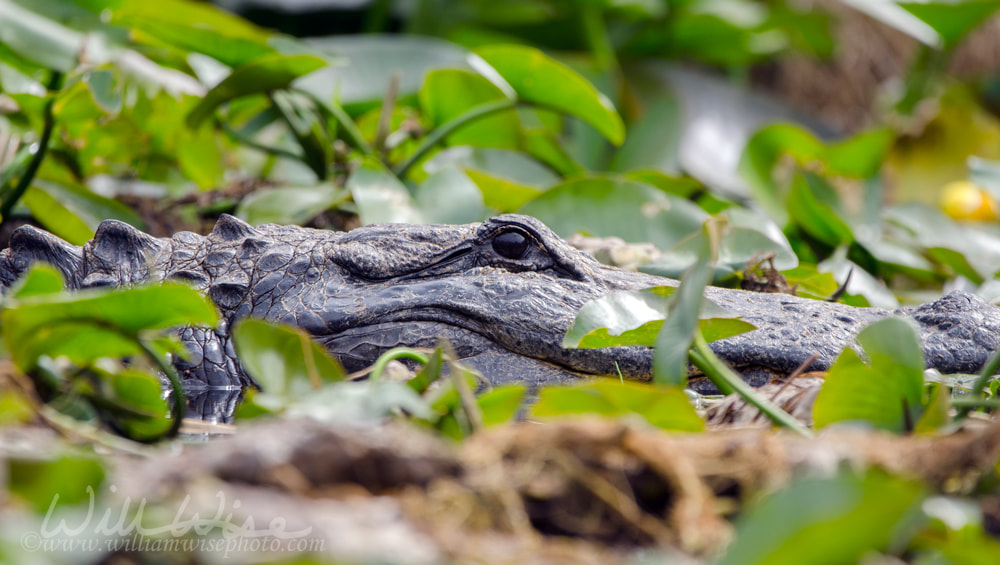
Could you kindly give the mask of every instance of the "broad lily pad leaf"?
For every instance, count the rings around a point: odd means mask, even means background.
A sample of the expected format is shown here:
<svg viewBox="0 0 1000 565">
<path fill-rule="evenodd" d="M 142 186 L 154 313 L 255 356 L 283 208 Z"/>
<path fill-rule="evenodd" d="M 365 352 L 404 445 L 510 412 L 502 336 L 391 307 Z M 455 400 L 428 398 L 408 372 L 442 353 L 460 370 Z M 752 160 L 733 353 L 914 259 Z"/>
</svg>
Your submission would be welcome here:
<svg viewBox="0 0 1000 565">
<path fill-rule="evenodd" d="M 718 257 L 715 267 L 715 280 L 727 277 L 743 269 L 750 260 L 761 253 L 773 252 L 775 267 L 780 270 L 796 267 L 798 260 L 786 241 L 776 241 L 758 229 L 735 227 L 726 230 L 719 244 Z M 640 271 L 665 277 L 678 278 L 696 262 L 700 235 L 696 233 L 689 236 L 655 260 L 639 267 Z"/>
<path fill-rule="evenodd" d="M 582 337 L 576 347 L 583 349 L 590 349 L 620 346 L 640 346 L 651 347 L 655 346 L 656 338 L 664 324 L 664 320 L 656 320 L 645 323 L 634 329 L 624 331 L 619 335 L 612 335 L 607 328 L 598 328 L 589 332 Z M 749 323 L 738 319 L 726 318 L 704 318 L 698 320 L 698 329 L 707 343 L 731 337 L 754 330 L 756 327 Z"/>
<path fill-rule="evenodd" d="M 565 387 L 554 386 L 541 389 L 538 402 L 531 409 L 532 417 L 541 419 L 558 417 L 591 415 L 610 417 L 637 415 L 659 428 L 680 431 L 697 432 L 704 429 L 704 423 L 695 411 L 681 388 L 666 388 L 631 382 L 620 382 L 610 379 L 600 379 L 592 382 Z"/>
<path fill-rule="evenodd" d="M 95 194 L 85 187 L 70 183 L 59 183 L 41 180 L 35 180 L 23 198 L 23 202 L 32 211 L 32 215 L 48 230 L 76 245 L 82 245 L 94 237 L 94 231 L 104 219 L 117 219 L 140 229 L 144 227 L 141 218 L 127 206 L 116 200 Z"/>
<path fill-rule="evenodd" d="M 968 159 L 969 178 L 972 182 L 988 191 L 994 199 L 1000 201 L 1000 162 L 993 160 L 973 156 Z"/>
<path fill-rule="evenodd" d="M 863 421 L 877 428 L 900 433 L 912 428 L 920 418 L 924 410 L 923 387 L 923 353 L 917 331 L 912 321 L 901 318 L 888 318 L 870 325 L 860 332 L 857 338 L 871 364 L 865 363 L 853 349 L 845 350 L 831 368 L 814 406 L 814 420 L 817 428 L 844 421 Z"/>
<path fill-rule="evenodd" d="M 109 23 L 132 28 L 135 39 L 142 43 L 150 43 L 157 46 L 158 41 L 188 51 L 195 51 L 211 57 L 229 66 L 236 67 L 258 58 L 274 54 L 275 50 L 268 44 L 272 34 L 212 5 L 184 0 L 158 0 L 154 3 L 143 0 L 77 0 L 83 5 L 109 19 Z"/>
<path fill-rule="evenodd" d="M 269 55 L 255 60 L 234 69 L 232 73 L 209 91 L 205 96 L 189 113 L 186 120 L 189 127 L 196 128 L 220 105 L 232 99 L 250 94 L 270 91 L 288 87 L 295 79 L 324 67 L 327 63 L 324 59 L 310 55 Z"/>
<path fill-rule="evenodd" d="M 429 175 L 447 168 L 455 168 L 478 172 L 493 178 L 505 180 L 527 187 L 542 190 L 560 182 L 560 177 L 540 162 L 518 151 L 494 148 L 463 146 L 455 146 L 443 150 L 422 165 L 423 170 Z"/>
<path fill-rule="evenodd" d="M 919 1 L 898 1 L 900 7 L 911 13 L 932 27 L 942 39 L 945 47 L 953 47 L 973 29 L 985 20 L 1000 7 L 1000 3 L 995 0 L 967 0 L 957 2 L 953 0 L 940 0 L 935 2 Z"/>
<path fill-rule="evenodd" d="M 925 492 L 920 484 L 875 472 L 860 478 L 845 472 L 831 478 L 807 478 L 798 480 L 747 509 L 737 523 L 735 539 L 718 564 L 723 565 L 747 565 L 793 563 L 806 563 L 824 565 L 861 562 L 866 553 L 889 550 L 899 531 L 899 526 L 916 517 Z"/>
<path fill-rule="evenodd" d="M 629 131 L 624 143 L 611 160 L 610 171 L 626 172 L 641 169 L 651 169 L 675 175 L 680 173 L 679 154 L 680 136 L 682 121 L 681 111 L 678 101 L 672 98 L 661 98 L 655 102 L 629 126 Z"/>
<path fill-rule="evenodd" d="M 473 182 L 468 174 L 456 169 L 445 169 L 430 176 L 414 190 L 415 204 L 426 221 L 434 223 L 453 224 L 469 223 L 482 220 L 486 214 L 483 194 L 477 184 Z"/>
<path fill-rule="evenodd" d="M 581 309 L 564 339 L 563 347 L 595 348 L 622 345 L 654 346 L 656 335 L 667 315 L 669 303 L 677 288 L 663 286 L 633 291 L 617 291 L 587 303 Z M 713 341 L 754 329 L 752 325 L 733 319 L 737 316 L 707 299 L 703 299 L 698 317 L 701 321 L 700 327 L 708 332 L 706 341 Z"/>
<path fill-rule="evenodd" d="M 491 66 L 516 92 L 518 99 L 576 116 L 591 125 L 614 144 L 622 144 L 625 136 L 624 124 L 610 101 L 596 90 L 588 81 L 568 67 L 550 58 L 539 50 L 530 47 L 513 45 L 485 46 L 475 53 Z"/>
<path fill-rule="evenodd" d="M 877 173 L 895 138 L 889 129 L 872 130 L 837 143 L 828 145 L 803 128 L 790 124 L 777 124 L 767 126 L 758 131 L 747 143 L 740 161 L 739 170 L 750 185 L 755 195 L 770 215 L 782 224 L 786 222 L 785 196 L 774 180 L 773 173 L 782 155 L 788 155 L 801 165 L 820 165 L 825 173 L 856 178 L 867 178 Z"/>
<path fill-rule="evenodd" d="M 787 209 L 791 219 L 800 229 L 827 245 L 832 247 L 853 242 L 855 238 L 850 227 L 840 216 L 837 210 L 822 195 L 824 188 L 832 191 L 821 177 L 810 173 L 796 174 L 787 201 Z"/>
<path fill-rule="evenodd" d="M 502 213 L 513 212 L 539 196 L 543 192 L 535 188 L 518 184 L 514 182 L 495 177 L 475 170 L 467 170 L 466 174 L 477 186 L 481 192 L 484 205 L 495 209 Z"/>
<path fill-rule="evenodd" d="M 505 93 L 487 79 L 470 71 L 450 69 L 429 71 L 419 94 L 420 106 L 433 127 L 438 127 L 474 108 L 488 102 L 505 99 Z M 507 111 L 486 117 L 466 125 L 447 136 L 445 142 L 449 145 L 470 145 L 480 147 L 515 148 L 519 147 L 519 122 L 514 108 Z"/>
<path fill-rule="evenodd" d="M 303 329 L 284 326 L 257 319 L 243 319 L 233 327 L 233 338 L 237 353 L 243 366 L 267 394 L 286 398 L 307 395 L 326 383 L 342 380 L 345 374 L 343 368 L 322 346 L 317 343 Z"/>
<path fill-rule="evenodd" d="M 256 191 L 241 200 L 236 210 L 236 215 L 254 225 L 269 223 L 302 225 L 345 198 L 346 192 L 329 184 L 320 184 L 313 186 L 290 186 L 264 189 Z"/>
<path fill-rule="evenodd" d="M 974 281 L 983 281 L 993 278 L 1000 260 L 1000 235 L 990 230 L 978 229 L 973 225 L 960 224 L 949 218 L 939 210 L 918 204 L 905 204 L 890 207 L 884 215 L 886 221 L 903 228 L 910 234 L 916 244 L 926 249 L 932 258 Z"/>
<path fill-rule="evenodd" d="M 363 224 L 380 223 L 423 223 L 423 217 L 406 187 L 393 175 L 376 162 L 366 161 L 355 169 L 347 181 L 347 185 L 359 210 L 359 215 Z"/>
<path fill-rule="evenodd" d="M 166 282 L 160 285 L 134 287 L 121 290 L 99 289 L 85 290 L 73 293 L 40 294 L 6 301 L 0 316 L 4 342 L 15 362 L 21 369 L 27 371 L 34 367 L 39 356 L 43 353 L 52 357 L 65 355 L 78 364 L 85 364 L 101 357 L 120 357 L 140 353 L 136 340 L 140 332 L 192 324 L 214 325 L 219 320 L 215 307 L 204 295 L 184 284 Z"/>
<path fill-rule="evenodd" d="M 409 387 L 406 383 L 389 381 L 372 382 L 341 382 L 328 385 L 319 390 L 297 398 L 294 402 L 289 403 L 284 414 L 289 417 L 302 417 L 328 423 L 356 425 L 376 424 L 404 410 L 417 418 L 431 418 L 433 413 L 427 402 Z"/>
<path fill-rule="evenodd" d="M 399 76 L 398 94 L 400 98 L 417 93 L 428 70 L 439 68 L 469 68 L 466 59 L 469 51 L 454 44 L 435 38 L 412 36 L 370 34 L 366 35 L 311 38 L 306 43 L 324 54 L 344 59 L 341 63 L 313 73 L 297 82 L 296 86 L 323 100 L 336 100 L 354 113 L 376 105 L 381 100 L 394 76 Z"/>
<path fill-rule="evenodd" d="M 77 64 L 78 56 L 84 43 L 84 37 L 81 33 L 63 26 L 54 20 L 42 16 L 26 9 L 9 0 L 0 0 L 0 43 L 6 46 L 19 56 L 38 65 L 64 72 L 72 70 Z"/>
<path fill-rule="evenodd" d="M 567 237 L 575 233 L 601 237 L 618 236 L 630 242 L 649 242 L 661 249 L 668 249 L 698 229 L 709 216 L 697 206 L 684 199 L 665 194 L 660 190 L 638 182 L 608 178 L 590 178 L 570 181 L 552 188 L 520 208 L 519 212 L 539 218 L 561 236 Z"/>
<path fill-rule="evenodd" d="M 875 0 L 847 0 L 848 4 L 882 22 L 901 31 L 930 46 L 940 48 L 953 47 L 970 31 L 1000 7 L 1000 3 L 993 0 L 958 0 L 919 1 Z"/>
</svg>

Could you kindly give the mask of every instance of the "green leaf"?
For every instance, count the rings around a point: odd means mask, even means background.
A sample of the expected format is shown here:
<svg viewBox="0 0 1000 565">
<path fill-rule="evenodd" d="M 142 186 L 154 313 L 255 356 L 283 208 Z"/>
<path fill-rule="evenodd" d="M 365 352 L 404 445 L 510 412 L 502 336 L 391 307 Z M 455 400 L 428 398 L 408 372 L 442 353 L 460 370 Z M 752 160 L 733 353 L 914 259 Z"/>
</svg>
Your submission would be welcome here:
<svg viewBox="0 0 1000 565">
<path fill-rule="evenodd" d="M 888 129 L 879 129 L 859 134 L 842 142 L 828 145 L 818 139 L 805 129 L 793 124 L 773 124 L 758 130 L 746 144 L 739 165 L 740 174 L 746 179 L 755 195 L 770 215 L 780 224 L 786 223 L 785 196 L 774 178 L 774 171 L 782 157 L 788 155 L 803 168 L 810 169 L 819 164 L 824 174 L 866 179 L 878 172 L 894 140 L 894 134 Z"/>
<path fill-rule="evenodd" d="M 567 66 L 552 59 L 539 50 L 530 47 L 514 45 L 501 45 L 481 48 L 475 52 L 511 86 L 517 95 L 518 99 L 578 117 L 591 125 L 614 144 L 619 145 L 625 140 L 625 125 L 610 101 L 585 79 Z"/>
<path fill-rule="evenodd" d="M 1000 7 L 1000 3 L 996 0 L 945 0 L 934 2 L 926 2 L 901 1 L 897 4 L 903 9 L 912 14 L 931 27 L 942 39 L 945 47 L 953 47 L 972 30 L 984 21 Z"/>
<path fill-rule="evenodd" d="M 870 325 L 859 333 L 858 340 L 870 360 L 870 365 L 861 360 L 853 349 L 846 349 L 831 368 L 814 405 L 814 418 L 816 427 L 821 428 L 837 422 L 861 420 L 877 428 L 899 433 L 905 431 L 919 420 L 923 411 L 923 354 L 918 333 L 911 320 L 900 318 L 888 318 Z"/>
<path fill-rule="evenodd" d="M 609 167 L 611 171 L 625 172 L 640 169 L 651 169 L 675 175 L 680 173 L 679 155 L 680 137 L 683 127 L 680 107 L 677 100 L 672 98 L 664 98 L 656 101 L 629 126 L 628 134 L 624 143 L 614 156 Z"/>
<path fill-rule="evenodd" d="M 708 217 L 698 206 L 686 200 L 668 195 L 650 186 L 638 182 L 608 178 L 591 178 L 570 181 L 552 188 L 520 208 L 517 212 L 537 217 L 561 236 L 567 237 L 575 233 L 601 237 L 618 236 L 630 242 L 649 242 L 661 249 L 668 249 L 699 228 Z"/>
<path fill-rule="evenodd" d="M 483 203 L 484 195 L 467 174 L 455 169 L 446 169 L 431 175 L 414 190 L 415 205 L 420 211 L 422 217 L 426 222 L 449 224 L 460 224 L 481 221 L 486 214 Z"/>
<path fill-rule="evenodd" d="M 909 523 L 923 498 L 923 488 L 918 484 L 872 471 L 865 477 L 856 477 L 846 472 L 832 478 L 807 478 L 798 480 L 747 509 L 737 523 L 735 539 L 729 546 L 718 565 L 742 565 L 804 563 L 827 565 L 863 562 L 863 556 L 871 552 L 887 551 L 899 533 L 899 525 Z"/>
<path fill-rule="evenodd" d="M 8 293 L 8 295 L 17 298 L 25 298 L 34 296 L 54 294 L 62 292 L 65 284 L 61 272 L 51 265 L 44 263 L 39 263 L 29 270 L 26 275 L 20 278 Z"/>
<path fill-rule="evenodd" d="M 406 187 L 393 175 L 376 162 L 367 160 L 353 171 L 346 184 L 358 208 L 360 218 L 363 224 L 380 223 L 422 223 L 423 218 Z"/>
<path fill-rule="evenodd" d="M 308 39 L 307 44 L 325 54 L 343 59 L 336 65 L 329 66 L 302 79 L 296 86 L 323 100 L 337 100 L 355 115 L 380 104 L 393 77 L 398 76 L 398 97 L 402 98 L 416 93 L 423 82 L 425 74 L 431 70 L 442 68 L 468 68 L 467 58 L 468 50 L 437 38 L 402 35 L 365 34 L 352 36 L 336 36 Z"/>
<path fill-rule="evenodd" d="M 539 400 L 531 409 L 532 417 L 541 419 L 568 416 L 597 415 L 609 417 L 618 417 L 635 414 L 644 418 L 651 424 L 662 429 L 695 432 L 703 430 L 704 423 L 687 400 L 687 396 L 682 389 L 658 387 L 632 382 L 623 383 L 608 379 L 598 379 L 593 382 L 564 387 L 544 387 L 539 392 Z"/>
<path fill-rule="evenodd" d="M 105 479 L 104 467 L 99 459 L 83 456 L 65 456 L 50 460 L 31 460 L 9 459 L 7 465 L 8 487 L 11 493 L 27 502 L 37 515 L 45 515 L 50 506 L 62 507 L 82 503 L 92 499 Z"/>
<path fill-rule="evenodd" d="M 327 183 L 311 186 L 286 186 L 257 190 L 242 199 L 236 209 L 236 215 L 254 225 L 270 223 L 303 225 L 345 198 L 345 191 Z"/>
<path fill-rule="evenodd" d="M 255 59 L 273 54 L 275 50 L 268 45 L 271 33 L 255 26 L 242 18 L 226 12 L 212 5 L 186 0 L 158 0 L 154 3 L 143 0 L 75 0 L 108 19 L 111 24 L 132 28 L 133 40 L 159 47 L 158 41 L 184 50 L 202 53 L 232 67 L 242 65 Z M 149 41 L 150 36 L 157 41 Z"/>
<path fill-rule="evenodd" d="M 215 133 L 209 128 L 190 129 L 186 128 L 179 128 L 178 133 L 179 140 L 177 154 L 178 164 L 182 172 L 203 190 L 213 188 L 219 185 L 225 172 L 225 162 Z"/>
<path fill-rule="evenodd" d="M 480 173 L 504 181 L 508 181 L 526 187 L 542 190 L 559 182 L 561 178 L 542 163 L 521 152 L 502 149 L 459 146 L 445 149 L 423 164 L 422 168 L 426 173 L 431 174 L 449 168 L 456 168 Z"/>
<path fill-rule="evenodd" d="M 478 397 L 477 402 L 483 418 L 483 423 L 489 427 L 512 421 L 522 405 L 522 401 L 527 391 L 526 386 L 519 384 L 511 384 L 494 388 Z"/>
<path fill-rule="evenodd" d="M 215 307 L 204 295 L 184 284 L 166 282 L 160 285 L 135 287 L 121 290 L 93 289 L 70 293 L 45 294 L 15 298 L 6 302 L 0 316 L 5 344 L 16 364 L 24 371 L 30 371 L 42 354 L 55 358 L 63 354 L 77 364 L 86 364 L 100 357 L 119 357 L 137 354 L 141 351 L 136 341 L 142 331 L 164 329 L 191 324 L 213 325 L 219 320 Z"/>
<path fill-rule="evenodd" d="M 704 297 L 704 287 L 711 282 L 717 242 L 713 240 L 713 226 L 706 222 L 701 233 L 701 243 L 695 263 L 682 279 L 676 293 L 672 296 L 668 307 L 669 315 L 656 339 L 653 361 L 653 372 L 654 382 L 681 387 L 687 382 L 688 353 L 693 344 Z"/>
<path fill-rule="evenodd" d="M 187 116 L 186 121 L 189 127 L 196 128 L 206 119 L 210 117 L 215 109 L 229 100 L 250 94 L 265 92 L 286 88 L 296 79 L 324 67 L 327 63 L 324 59 L 310 55 L 269 55 L 254 60 L 234 69 L 232 73 L 209 91 Z"/>
<path fill-rule="evenodd" d="M 142 219 L 130 208 L 119 201 L 96 194 L 85 187 L 71 182 L 54 182 L 36 179 L 22 199 L 37 220 L 49 231 L 76 245 L 82 245 L 93 238 L 95 230 L 104 219 L 117 219 L 140 229 L 145 228 Z"/>
<path fill-rule="evenodd" d="M 542 192 L 537 189 L 499 178 L 474 170 L 467 170 L 466 174 L 475 184 L 481 192 L 484 205 L 497 209 L 501 213 L 513 212 L 539 196 Z"/>
<path fill-rule="evenodd" d="M 109 415 L 116 427 L 124 433 L 127 437 L 140 440 L 151 440 L 161 437 L 171 426 L 170 420 L 166 418 L 169 411 L 163 396 L 162 386 L 157 378 L 137 370 L 126 370 L 119 373 L 106 374 L 106 378 L 110 381 L 116 403 L 135 412 L 145 414 L 146 418 L 124 415 Z"/>
<path fill-rule="evenodd" d="M 840 216 L 836 209 L 820 199 L 814 191 L 820 190 L 826 186 L 824 181 L 819 177 L 810 173 L 796 174 L 787 202 L 787 209 L 791 220 L 801 229 L 818 240 L 832 247 L 853 242 L 854 236 L 850 226 Z"/>
<path fill-rule="evenodd" d="M 77 66 L 77 58 L 84 44 L 84 38 L 82 34 L 66 27 L 55 21 L 27 10 L 9 0 L 0 0 L 0 44 L 5 45 L 20 57 L 44 67 L 63 72 L 68 72 Z"/>
<path fill-rule="evenodd" d="M 573 324 L 564 338 L 563 347 L 578 347 L 585 348 L 621 345 L 636 345 L 653 346 L 656 332 L 662 324 L 662 320 L 666 319 L 671 298 L 677 289 L 676 287 L 661 286 L 633 291 L 616 291 L 586 303 L 577 314 Z M 735 314 L 724 309 L 710 300 L 703 299 L 699 313 L 699 320 L 707 321 L 718 319 L 735 318 Z M 709 329 L 714 336 L 719 336 L 740 326 L 728 326 L 724 324 Z"/>
<path fill-rule="evenodd" d="M 421 108 L 433 127 L 437 127 L 484 103 L 506 98 L 504 92 L 484 77 L 468 71 L 451 69 L 429 71 L 418 96 Z M 448 135 L 445 139 L 446 145 L 468 145 L 480 147 L 515 148 L 519 147 L 519 124 L 516 111 L 512 109 L 473 122 Z"/>
<path fill-rule="evenodd" d="M 290 418 L 305 417 L 322 422 L 353 426 L 377 424 L 398 413 L 402 410 L 419 418 L 429 419 L 433 417 L 433 413 L 425 400 L 404 383 L 388 381 L 372 382 L 339 382 L 328 385 L 319 390 L 299 397 L 288 405 L 285 414 Z"/>
<path fill-rule="evenodd" d="M 797 258 L 785 239 L 781 236 L 781 241 L 777 241 L 770 235 L 756 229 L 741 227 L 728 228 L 720 241 L 714 279 L 719 280 L 742 270 L 750 260 L 761 253 L 771 252 L 775 254 L 774 261 L 776 268 L 781 269 L 793 267 L 797 264 Z M 697 232 L 690 235 L 659 257 L 639 267 L 641 272 L 672 278 L 678 278 L 696 262 L 699 244 L 699 236 Z"/>
<path fill-rule="evenodd" d="M 313 394 L 321 384 L 342 380 L 345 374 L 339 363 L 319 344 L 314 341 L 304 330 L 257 319 L 242 319 L 233 328 L 234 345 L 242 365 L 267 394 L 287 398 L 297 397 L 302 398 Z"/>
<path fill-rule="evenodd" d="M 634 329 L 624 331 L 619 335 L 614 335 L 606 328 L 598 328 L 589 332 L 582 337 L 576 347 L 583 349 L 590 349 L 619 346 L 640 346 L 651 347 L 655 345 L 656 338 L 665 323 L 662 319 L 645 323 Z M 737 319 L 729 319 L 710 318 L 698 320 L 698 329 L 708 343 L 748 332 L 757 328 L 751 324 Z"/>
</svg>

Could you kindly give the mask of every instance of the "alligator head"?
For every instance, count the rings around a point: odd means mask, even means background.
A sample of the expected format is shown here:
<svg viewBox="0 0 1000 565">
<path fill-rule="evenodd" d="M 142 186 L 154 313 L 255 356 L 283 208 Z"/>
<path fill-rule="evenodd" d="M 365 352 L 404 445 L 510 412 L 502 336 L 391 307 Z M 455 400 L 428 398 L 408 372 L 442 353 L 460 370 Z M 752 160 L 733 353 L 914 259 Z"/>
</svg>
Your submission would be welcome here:
<svg viewBox="0 0 1000 565">
<path fill-rule="evenodd" d="M 373 225 L 342 233 L 276 225 L 253 227 L 231 216 L 223 216 L 207 237 L 183 231 L 170 238 L 153 238 L 115 220 L 102 223 L 93 240 L 80 249 L 30 226 L 19 228 L 0 257 L 0 284 L 8 287 L 33 261 L 46 261 L 61 269 L 71 287 L 122 286 L 149 279 L 184 278 L 206 292 L 218 306 L 223 320 L 216 329 L 183 328 L 179 335 L 192 351 L 192 359 L 176 362 L 189 387 L 250 385 L 236 358 L 228 329 L 235 320 L 251 315 L 305 328 L 351 371 L 370 365 L 383 352 L 395 346 L 432 347 L 443 337 L 449 340 L 459 355 L 493 382 L 524 381 L 536 384 L 565 381 L 583 375 L 614 374 L 645 381 L 651 374 L 651 351 L 647 348 L 565 349 L 561 341 L 582 305 L 613 291 L 678 284 L 672 280 L 608 267 L 568 245 L 536 218 L 504 214 L 477 225 Z M 718 354 L 748 375 L 789 373 L 816 353 L 813 369 L 826 369 L 864 326 L 894 312 L 820 302 L 789 296 L 710 288 L 706 296 L 757 326 L 757 330 L 712 344 Z M 927 363 L 945 372 L 976 371 L 1000 344 L 1000 310 L 971 295 L 955 292 L 934 303 L 896 313 L 913 317 L 920 325 Z"/>
</svg>

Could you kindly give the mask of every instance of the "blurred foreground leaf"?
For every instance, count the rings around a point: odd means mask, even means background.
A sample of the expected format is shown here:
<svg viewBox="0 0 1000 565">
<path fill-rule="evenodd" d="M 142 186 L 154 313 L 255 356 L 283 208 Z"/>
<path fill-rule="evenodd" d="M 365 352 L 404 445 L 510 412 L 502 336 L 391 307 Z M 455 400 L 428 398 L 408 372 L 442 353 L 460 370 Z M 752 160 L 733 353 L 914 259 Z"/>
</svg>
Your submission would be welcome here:
<svg viewBox="0 0 1000 565">
<path fill-rule="evenodd" d="M 797 480 L 787 487 L 765 498 L 747 510 L 737 522 L 736 537 L 718 565 L 742 565 L 808 563 L 818 565 L 856 563 L 868 552 L 888 550 L 899 535 L 906 533 L 901 527 L 918 512 L 924 489 L 919 484 L 873 472 L 861 478 L 845 472 L 831 479 L 806 478 Z"/>
<path fill-rule="evenodd" d="M 570 416 L 595 415 L 609 417 L 618 417 L 632 414 L 640 416 L 653 425 L 664 429 L 694 432 L 701 431 L 705 424 L 695 411 L 682 389 L 673 387 L 666 388 L 631 382 L 622 383 L 611 379 L 598 379 L 591 382 L 566 387 L 556 386 L 543 388 L 539 393 L 539 401 L 531 409 L 532 418 L 547 418 Z"/>
<path fill-rule="evenodd" d="M 893 317 L 871 324 L 859 333 L 857 339 L 871 363 L 864 362 L 853 349 L 846 349 L 830 369 L 814 406 L 815 427 L 821 428 L 836 422 L 851 421 L 863 421 L 877 428 L 899 433 L 912 430 L 924 411 L 923 388 L 923 353 L 917 331 L 912 320 Z"/>
</svg>

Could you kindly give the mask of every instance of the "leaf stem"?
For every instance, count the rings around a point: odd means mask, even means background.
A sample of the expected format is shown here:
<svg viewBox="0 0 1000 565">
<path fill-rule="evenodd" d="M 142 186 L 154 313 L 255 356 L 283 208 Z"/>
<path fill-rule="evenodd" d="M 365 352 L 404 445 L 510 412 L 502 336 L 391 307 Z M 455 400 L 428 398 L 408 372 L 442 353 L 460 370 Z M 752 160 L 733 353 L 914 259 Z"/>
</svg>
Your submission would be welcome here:
<svg viewBox="0 0 1000 565">
<path fill-rule="evenodd" d="M 48 148 L 55 122 L 53 110 L 56 94 L 54 92 L 46 102 L 43 110 L 44 114 L 43 130 L 39 141 L 37 150 L 10 196 L 0 204 L 0 218 L 6 218 L 15 204 L 19 201 L 29 187 L 40 167 Z M 58 90 L 62 82 L 63 74 L 58 71 L 53 71 L 46 89 L 50 91 Z"/>
<path fill-rule="evenodd" d="M 754 406 L 776 424 L 789 429 L 802 436 L 808 438 L 812 437 L 810 430 L 789 414 L 773 403 L 761 396 L 720 359 L 715 354 L 710 348 L 700 332 L 695 333 L 694 345 L 689 354 L 690 361 L 704 373 L 707 378 L 724 394 L 738 393 L 750 404 Z"/>
<path fill-rule="evenodd" d="M 953 406 L 959 407 L 956 416 L 956 422 L 964 419 L 973 408 L 988 405 L 980 404 L 959 403 L 958 400 L 977 401 L 981 402 L 985 401 L 985 389 L 990 380 L 994 377 L 1000 367 L 1000 348 L 991 355 L 981 370 L 978 377 L 971 390 L 971 398 L 965 399 L 952 399 Z"/>
<path fill-rule="evenodd" d="M 225 133 L 241 144 L 264 153 L 287 158 L 298 161 L 304 161 L 304 156 L 288 150 L 266 145 L 258 142 L 234 128 L 222 119 L 217 119 L 217 122 Z"/>
<path fill-rule="evenodd" d="M 177 435 L 186 411 L 186 397 L 178 374 L 172 363 L 162 357 L 158 352 L 142 339 L 137 337 L 135 340 L 143 350 L 146 355 L 162 370 L 169 380 L 172 391 L 171 415 L 172 419 L 171 427 L 165 433 L 163 437 L 173 438 Z"/>
<path fill-rule="evenodd" d="M 505 98 L 500 100 L 485 103 L 475 107 L 441 125 L 424 138 L 420 144 L 408 158 L 392 170 L 397 177 L 402 178 L 414 164 L 418 162 L 423 156 L 447 136 L 456 130 L 474 121 L 495 113 L 514 108 L 518 105 L 518 100 Z"/>
<path fill-rule="evenodd" d="M 429 362 L 427 355 L 415 349 L 403 347 L 398 347 L 390 350 L 380 356 L 373 365 L 369 378 L 369 382 L 375 382 L 379 380 L 389 362 L 398 359 L 409 359 L 417 361 L 425 365 Z"/>
<path fill-rule="evenodd" d="M 311 99 L 323 110 L 330 114 L 344 130 L 349 144 L 359 150 L 365 157 L 374 157 L 376 153 L 364 138 L 357 126 L 340 105 L 335 103 L 325 101 L 307 91 L 295 89 L 295 91 L 307 96 Z"/>
</svg>

